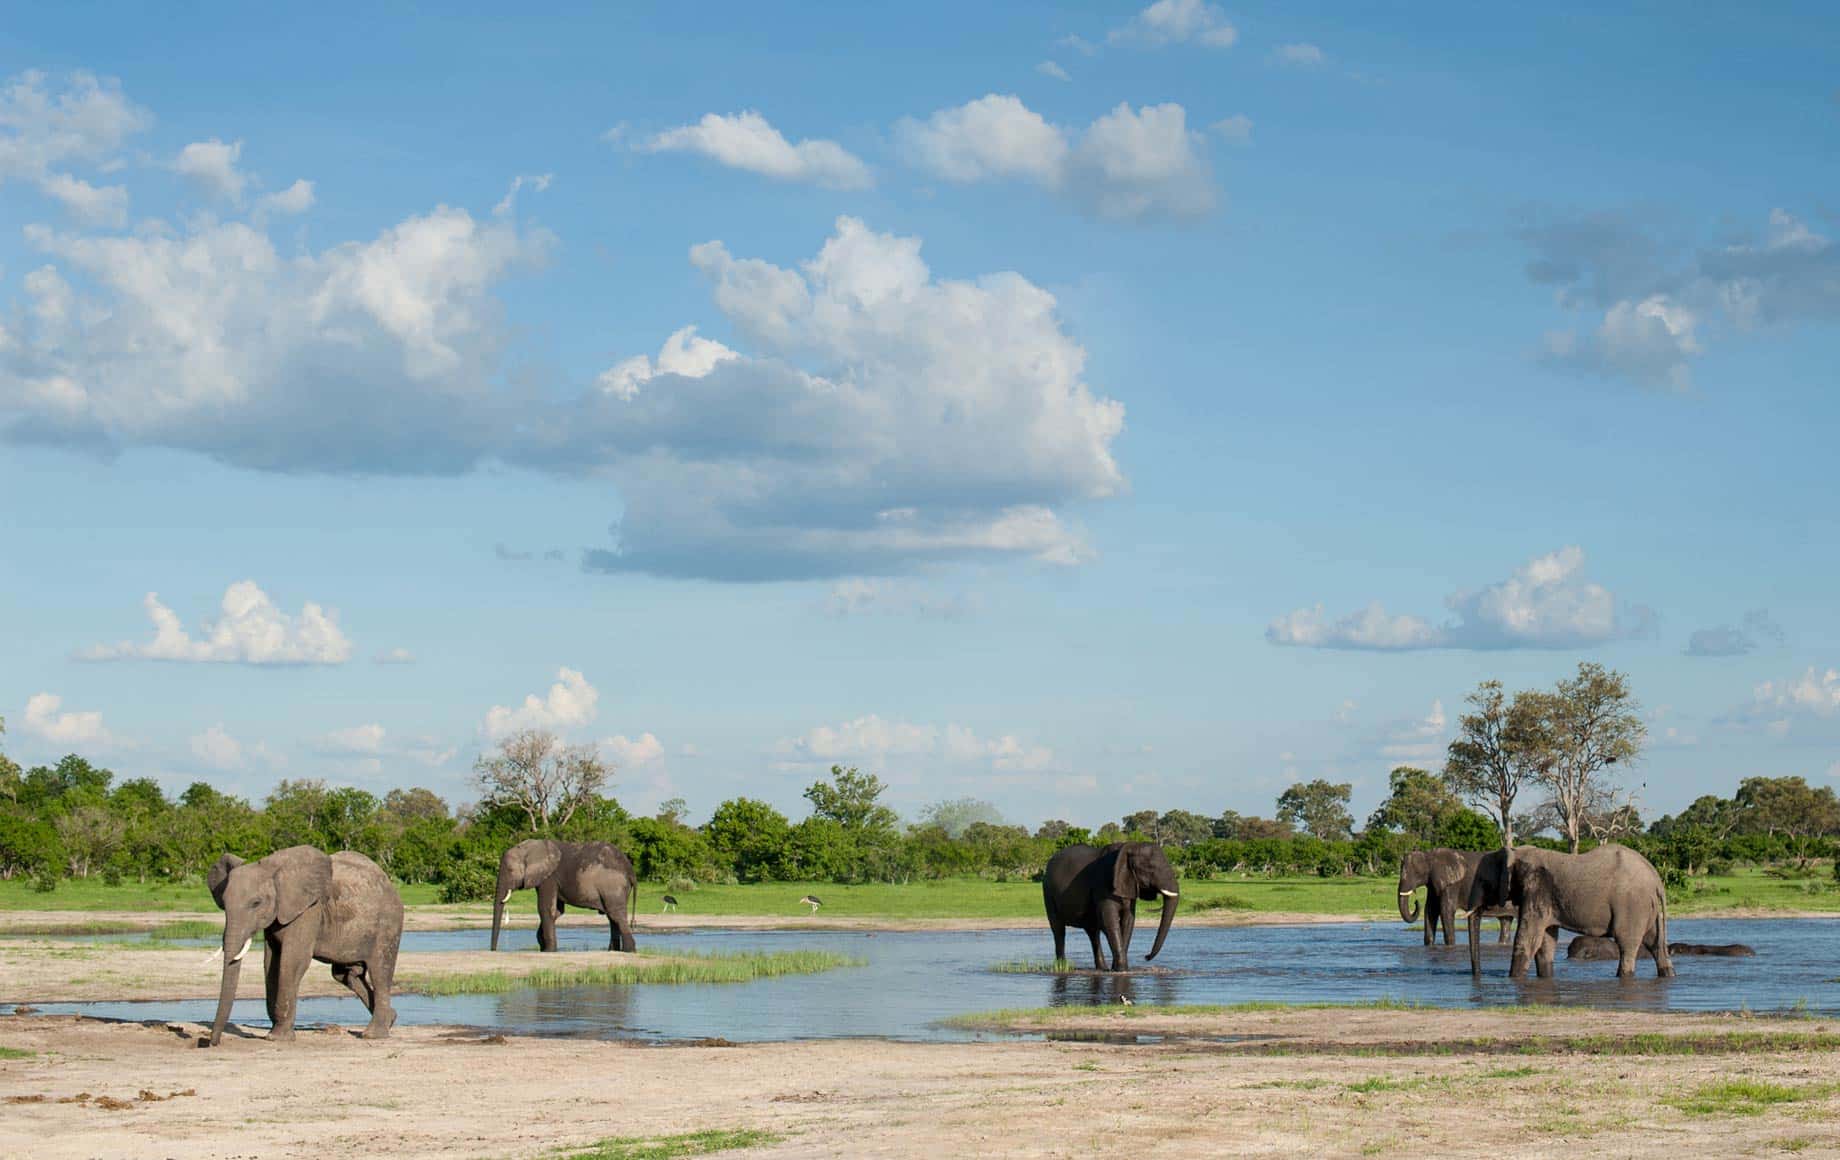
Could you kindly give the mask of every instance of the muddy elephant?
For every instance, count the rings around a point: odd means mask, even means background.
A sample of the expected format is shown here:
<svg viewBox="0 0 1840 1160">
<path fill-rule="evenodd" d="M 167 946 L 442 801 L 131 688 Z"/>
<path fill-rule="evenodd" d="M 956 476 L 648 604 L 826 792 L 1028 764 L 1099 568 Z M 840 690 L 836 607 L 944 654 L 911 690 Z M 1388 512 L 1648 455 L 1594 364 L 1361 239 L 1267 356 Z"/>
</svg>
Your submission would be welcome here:
<svg viewBox="0 0 1840 1160">
<path fill-rule="evenodd" d="M 1164 900 L 1156 938 L 1145 960 L 1153 960 L 1163 947 L 1178 905 L 1179 892 L 1176 877 L 1161 847 L 1152 843 L 1114 843 L 1101 849 L 1086 845 L 1071 845 L 1055 853 L 1047 863 L 1043 878 L 1044 906 L 1053 935 L 1056 960 L 1065 959 L 1065 932 L 1069 926 L 1085 930 L 1091 943 L 1095 970 L 1107 969 L 1099 946 L 1102 931 L 1110 947 L 1112 971 L 1128 971 L 1128 954 L 1135 923 L 1137 901 Z"/>
<path fill-rule="evenodd" d="M 385 873 L 366 856 L 348 850 L 331 855 L 305 845 L 280 850 L 252 863 L 226 853 L 208 872 L 207 885 L 225 917 L 222 951 L 224 960 L 219 1003 L 207 1043 L 218 1046 L 236 996 L 242 962 L 257 932 L 263 933 L 265 996 L 273 1041 L 292 1041 L 300 983 L 311 961 L 330 963 L 333 977 L 362 1001 L 372 1017 L 363 1035 L 368 1038 L 386 1037 L 395 1020 L 390 997 L 403 923 L 402 899 Z"/>
<path fill-rule="evenodd" d="M 1477 866 L 1485 855 L 1480 852 L 1440 848 L 1410 852 L 1402 861 L 1398 883 L 1398 903 L 1401 920 L 1409 924 L 1418 921 L 1421 911 L 1415 892 L 1422 887 L 1426 890 L 1423 908 L 1423 944 L 1428 947 L 1434 944 L 1438 925 L 1442 923 L 1445 945 L 1455 945 L 1455 913 L 1465 905 Z M 1499 918 L 1498 942 L 1507 942 L 1512 910 L 1496 907 L 1483 916 Z"/>
<path fill-rule="evenodd" d="M 606 915 L 610 925 L 609 951 L 636 951 L 632 919 L 636 896 L 637 877 L 630 859 L 618 848 L 604 842 L 568 842 L 549 839 L 532 839 L 515 845 L 502 855 L 496 881 L 490 948 L 497 951 L 505 906 L 514 890 L 533 889 L 537 891 L 539 925 L 538 940 L 540 951 L 557 951 L 556 918 L 568 905 Z"/>
<path fill-rule="evenodd" d="M 1509 976 L 1523 979 L 1530 961 L 1541 978 L 1551 977 L 1559 929 L 1583 935 L 1611 937 L 1618 948 L 1618 977 L 1633 977 L 1639 952 L 1645 947 L 1654 958 L 1658 977 L 1674 975 L 1666 938 L 1666 897 L 1661 878 L 1650 862 L 1636 851 L 1617 844 L 1606 844 L 1578 856 L 1529 846 L 1491 852 L 1478 865 L 1468 900 L 1468 929 L 1472 974 L 1480 976 L 1479 929 L 1483 908 L 1505 905 L 1514 907 L 1517 919 Z"/>
<path fill-rule="evenodd" d="M 1615 959 L 1621 957 L 1615 942 L 1612 938 L 1580 935 L 1571 940 L 1567 947 L 1566 958 L 1589 961 Z M 1685 942 L 1668 943 L 1669 956 L 1753 957 L 1755 950 L 1746 944 L 1704 944 Z M 1645 944 L 1638 957 L 1653 958 L 1649 949 Z"/>
</svg>

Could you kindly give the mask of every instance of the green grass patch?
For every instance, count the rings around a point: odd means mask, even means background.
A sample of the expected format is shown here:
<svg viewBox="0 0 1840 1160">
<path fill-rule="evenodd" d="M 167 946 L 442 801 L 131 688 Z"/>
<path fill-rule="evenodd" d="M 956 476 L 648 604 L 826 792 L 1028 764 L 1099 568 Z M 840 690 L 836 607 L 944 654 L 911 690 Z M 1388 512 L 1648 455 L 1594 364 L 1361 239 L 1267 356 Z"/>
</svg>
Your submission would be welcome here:
<svg viewBox="0 0 1840 1160">
<path fill-rule="evenodd" d="M 1343 1085 L 1345 1091 L 1358 1094 L 1368 1094 L 1401 1091 L 1415 1090 L 1446 1082 L 1432 1077 L 1406 1077 L 1402 1078 L 1382 1077 L 1372 1077 L 1368 1079 Z"/>
<path fill-rule="evenodd" d="M 1049 962 L 1044 962 L 1037 960 L 1008 960 L 996 963 L 987 969 L 992 973 L 1027 975 L 1061 975 L 1073 973 L 1079 969 L 1067 960 L 1062 959 Z"/>
<path fill-rule="evenodd" d="M 1475 1078 L 1480 1079 L 1503 1079 L 1524 1078 L 1543 1074 L 1543 1069 L 1530 1066 L 1521 1066 L 1517 1067 L 1495 1068 L 1480 1072 Z"/>
<path fill-rule="evenodd" d="M 0 1060 L 13 1060 L 24 1059 L 33 1057 L 34 1053 L 26 1050 L 0 1046 Z"/>
<path fill-rule="evenodd" d="M 434 996 L 503 993 L 528 988 L 552 988 L 645 984 L 710 984 L 748 982 L 755 979 L 818 973 L 834 969 L 864 965 L 864 960 L 820 950 L 651 957 L 643 952 L 615 963 L 573 967 L 545 968 L 522 974 L 499 970 L 412 977 L 397 980 L 397 991 Z"/>
<path fill-rule="evenodd" d="M 1797 1102 L 1824 1094 L 1831 1089 L 1797 1088 L 1756 1080 L 1743 1079 L 1718 1082 L 1702 1085 L 1690 1096 L 1668 1102 L 1688 1115 L 1703 1116 L 1722 1115 L 1733 1116 L 1755 1116 L 1772 1106 Z"/>
<path fill-rule="evenodd" d="M 760 1129 L 710 1129 L 696 1132 L 654 1137 L 615 1137 L 601 1140 L 586 1150 L 561 1152 L 562 1160 L 671 1160 L 678 1157 L 698 1156 L 777 1143 L 784 1139 L 783 1135 Z"/>
</svg>

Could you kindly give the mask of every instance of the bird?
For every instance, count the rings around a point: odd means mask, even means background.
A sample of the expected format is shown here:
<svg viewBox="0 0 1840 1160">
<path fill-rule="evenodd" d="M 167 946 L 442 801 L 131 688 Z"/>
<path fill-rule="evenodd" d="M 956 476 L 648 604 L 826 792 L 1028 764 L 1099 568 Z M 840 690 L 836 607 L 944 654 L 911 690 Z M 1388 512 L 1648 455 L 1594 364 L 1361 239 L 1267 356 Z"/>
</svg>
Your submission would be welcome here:
<svg viewBox="0 0 1840 1160">
<path fill-rule="evenodd" d="M 1121 1004 L 1125 1006 L 1130 1006 L 1134 1005 L 1133 1000 L 1127 995 L 1121 995 L 1119 996 Z"/>
<path fill-rule="evenodd" d="M 674 911 L 678 904 L 678 900 L 672 895 L 666 894 L 662 896 L 663 909 L 660 913 Z"/>
<path fill-rule="evenodd" d="M 810 893 L 798 900 L 800 903 L 810 907 L 810 913 L 815 914 L 822 904 L 820 899 Z"/>
</svg>

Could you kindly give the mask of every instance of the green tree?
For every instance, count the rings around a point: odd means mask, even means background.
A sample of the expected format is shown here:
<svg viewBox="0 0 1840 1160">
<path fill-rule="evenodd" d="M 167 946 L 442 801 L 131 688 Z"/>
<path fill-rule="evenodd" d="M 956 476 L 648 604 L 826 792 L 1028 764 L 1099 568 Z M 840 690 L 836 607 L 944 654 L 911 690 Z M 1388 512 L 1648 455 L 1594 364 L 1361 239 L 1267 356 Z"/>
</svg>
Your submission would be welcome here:
<svg viewBox="0 0 1840 1160">
<path fill-rule="evenodd" d="M 1627 767 L 1638 757 L 1646 730 L 1626 676 L 1592 662 L 1583 662 L 1573 678 L 1560 681 L 1553 692 L 1527 694 L 1536 727 L 1534 780 L 1546 790 L 1560 829 L 1575 854 L 1593 818 L 1615 818 L 1625 807 L 1611 772 L 1613 767 Z"/>
<path fill-rule="evenodd" d="M 1160 841 L 1178 846 L 1185 846 L 1209 839 L 1213 833 L 1213 820 L 1186 810 L 1172 809 L 1164 813 L 1157 820 L 1157 834 Z"/>
<path fill-rule="evenodd" d="M 1434 842 L 1445 819 L 1464 809 L 1462 803 L 1444 782 L 1426 770 L 1408 766 L 1398 766 L 1389 773 L 1389 793 L 1367 822 L 1367 829 L 1403 833 L 1418 844 L 1428 845 Z"/>
<path fill-rule="evenodd" d="M 1741 818 L 1740 832 L 1770 836 L 1781 835 L 1788 840 L 1799 864 L 1805 866 L 1809 856 L 1809 844 L 1813 838 L 1840 832 L 1840 802 L 1831 786 L 1810 787 L 1801 776 L 1776 778 L 1750 777 L 1741 782 L 1733 801 Z"/>
<path fill-rule="evenodd" d="M 1332 784 L 1321 778 L 1307 783 L 1297 783 L 1286 789 L 1277 800 L 1277 815 L 1280 820 L 1300 827 L 1312 836 L 1325 841 L 1347 841 L 1351 836 L 1353 820 L 1347 809 L 1353 787 L 1348 783 Z"/>
<path fill-rule="evenodd" d="M 756 882 L 775 878 L 783 861 L 791 827 L 786 817 L 767 803 L 747 798 L 735 798 L 720 804 L 702 829 L 710 845 L 732 868 L 736 876 L 743 881 Z"/>
<path fill-rule="evenodd" d="M 502 740 L 494 753 L 481 755 L 474 764 L 474 779 L 485 803 L 514 806 L 525 814 L 529 832 L 546 835 L 567 825 L 578 810 L 598 796 L 611 777 L 611 770 L 591 745 L 565 745 L 555 734 L 541 730 L 522 730 Z"/>
<path fill-rule="evenodd" d="M 1472 710 L 1459 718 L 1458 735 L 1448 746 L 1443 778 L 1452 792 L 1494 819 L 1501 831 L 1503 847 L 1512 848 L 1516 834 L 1515 804 L 1524 788 L 1534 781 L 1544 753 L 1539 701 L 1523 693 L 1509 700 L 1500 681 L 1484 681 L 1466 699 Z"/>
<path fill-rule="evenodd" d="M 920 811 L 918 828 L 936 826 L 952 839 L 958 839 L 971 825 L 979 823 L 1002 825 L 1003 819 L 997 808 L 989 802 L 969 797 L 933 802 Z"/>
<path fill-rule="evenodd" d="M 830 769 L 831 781 L 813 783 L 804 793 L 816 816 L 836 821 L 846 832 L 859 839 L 880 839 L 894 834 L 899 819 L 893 810 L 877 803 L 886 786 L 876 775 L 862 773 L 855 767 L 846 768 L 834 765 Z"/>
</svg>

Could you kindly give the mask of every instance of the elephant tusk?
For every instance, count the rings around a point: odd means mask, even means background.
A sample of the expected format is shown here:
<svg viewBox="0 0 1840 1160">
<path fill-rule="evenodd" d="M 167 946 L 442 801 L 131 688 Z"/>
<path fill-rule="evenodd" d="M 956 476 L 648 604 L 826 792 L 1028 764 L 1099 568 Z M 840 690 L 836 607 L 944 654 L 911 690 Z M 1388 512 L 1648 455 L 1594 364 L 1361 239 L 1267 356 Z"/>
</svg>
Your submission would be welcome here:
<svg viewBox="0 0 1840 1160">
<path fill-rule="evenodd" d="M 1415 891 L 1402 891 L 1398 893 L 1400 897 L 1412 897 L 1415 893 Z"/>
<path fill-rule="evenodd" d="M 498 900 L 501 905 L 508 903 L 511 893 L 508 891 L 504 896 Z"/>
<path fill-rule="evenodd" d="M 247 953 L 253 941 L 253 935 L 245 941 L 242 947 L 230 961 L 233 962 L 239 962 Z"/>
<path fill-rule="evenodd" d="M 1159 892 L 1166 897 L 1173 898 L 1179 897 L 1179 892 L 1167 890 L 1163 890 L 1159 888 Z"/>
<path fill-rule="evenodd" d="M 221 960 L 223 956 L 222 948 L 218 947 L 211 952 L 204 961 L 205 965 L 215 964 Z"/>
</svg>

